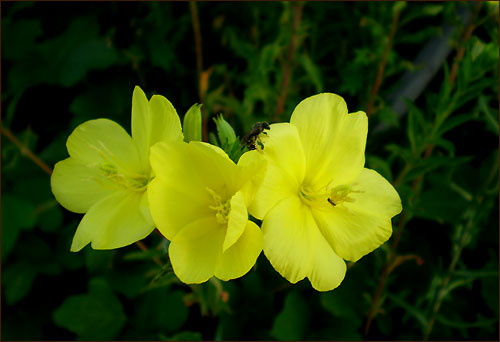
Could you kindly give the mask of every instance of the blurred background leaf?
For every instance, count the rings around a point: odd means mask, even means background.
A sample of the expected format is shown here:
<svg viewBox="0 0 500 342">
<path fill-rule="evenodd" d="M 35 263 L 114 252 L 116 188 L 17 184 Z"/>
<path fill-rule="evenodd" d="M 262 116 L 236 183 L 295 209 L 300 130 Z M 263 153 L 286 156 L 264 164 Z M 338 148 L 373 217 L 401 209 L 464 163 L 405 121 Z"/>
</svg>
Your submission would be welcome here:
<svg viewBox="0 0 500 342">
<path fill-rule="evenodd" d="M 192 4 L 180 2 L 67 3 L 57 2 L 1 2 L 2 86 L 1 202 L 2 340 L 422 340 L 495 340 L 498 336 L 498 212 L 499 58 L 498 3 L 492 2 L 306 2 L 194 3 L 198 16 L 199 34 L 193 28 Z M 303 99 L 320 92 L 334 92 L 344 97 L 351 113 L 362 109 L 369 114 L 369 132 L 366 150 L 366 167 L 373 168 L 397 187 L 405 210 L 393 220 L 393 237 L 380 248 L 355 263 L 349 263 L 345 281 L 334 291 L 318 294 L 305 279 L 292 286 L 276 272 L 262 254 L 249 274 L 228 283 L 213 279 L 204 284 L 189 286 L 178 282 L 168 261 L 168 241 L 155 232 L 138 244 L 111 251 L 97 251 L 87 247 L 77 254 L 68 251 L 81 216 L 63 209 L 51 195 L 49 171 L 57 161 L 67 158 L 66 139 L 76 126 L 88 120 L 104 117 L 114 120 L 130 131 L 131 94 L 137 84 L 149 95 L 166 95 L 182 118 L 194 104 L 199 102 L 208 140 L 224 147 L 235 161 L 242 151 L 240 141 L 257 121 L 287 121 L 296 105 Z M 214 118 L 221 114 L 234 130 L 230 142 L 220 138 Z M 47 168 L 41 169 L 19 144 L 30 150 Z M 195 124 L 191 139 L 199 139 L 200 135 Z M 201 52 L 196 52 L 196 38 L 201 41 Z"/>
</svg>

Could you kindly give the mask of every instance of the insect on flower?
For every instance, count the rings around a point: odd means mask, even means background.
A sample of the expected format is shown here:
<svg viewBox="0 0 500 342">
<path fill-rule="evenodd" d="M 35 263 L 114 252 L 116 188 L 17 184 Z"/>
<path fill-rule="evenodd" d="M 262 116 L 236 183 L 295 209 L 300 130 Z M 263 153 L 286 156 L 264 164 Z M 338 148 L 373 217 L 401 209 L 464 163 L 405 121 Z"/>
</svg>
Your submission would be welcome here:
<svg viewBox="0 0 500 342">
<path fill-rule="evenodd" d="M 368 126 L 368 118 L 364 112 L 348 113 L 347 105 L 340 96 L 330 93 L 323 93 L 308 98 L 299 103 L 292 114 L 290 123 L 277 123 L 269 125 L 269 130 L 258 148 L 260 154 L 268 163 L 265 177 L 255 196 L 255 200 L 249 208 L 250 215 L 262 220 L 263 252 L 275 269 L 293 284 L 307 277 L 317 291 L 328 291 L 337 287 L 343 281 L 346 271 L 345 260 L 356 261 L 388 240 L 392 233 L 391 218 L 401 212 L 402 208 L 400 197 L 392 185 L 374 170 L 365 168 L 365 149 Z"/>
<path fill-rule="evenodd" d="M 248 150 L 262 149 L 263 148 L 263 144 L 261 143 L 259 138 L 260 134 L 264 134 L 266 135 L 268 134 L 264 131 L 270 129 L 269 123 L 265 122 L 257 122 L 257 123 L 253 125 L 253 126 L 249 132 L 242 140 L 242 141 L 246 146 Z"/>
</svg>

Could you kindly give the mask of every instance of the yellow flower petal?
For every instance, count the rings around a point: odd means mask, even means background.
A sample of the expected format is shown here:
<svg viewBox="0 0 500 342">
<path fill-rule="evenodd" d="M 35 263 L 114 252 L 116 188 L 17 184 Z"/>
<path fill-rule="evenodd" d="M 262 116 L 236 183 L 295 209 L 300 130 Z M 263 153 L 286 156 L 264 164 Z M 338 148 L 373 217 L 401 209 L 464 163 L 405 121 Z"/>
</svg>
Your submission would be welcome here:
<svg viewBox="0 0 500 342">
<path fill-rule="evenodd" d="M 297 194 L 304 176 L 305 168 L 305 161 L 300 140 L 296 128 L 288 123 L 270 124 L 271 129 L 267 132 L 268 136 L 263 137 L 264 148 L 262 152 L 257 150 L 268 162 L 264 180 L 255 195 L 253 203 L 249 208 L 249 212 L 258 219 L 262 219 L 272 208 L 282 200 Z"/>
<path fill-rule="evenodd" d="M 236 177 L 236 165 L 222 152 L 205 143 L 197 142 L 186 143 L 182 142 L 161 142 L 154 145 L 151 149 L 151 165 L 157 177 L 148 186 L 148 193 L 151 212 L 154 220 L 161 233 L 171 241 L 181 228 L 194 219 L 213 215 L 214 211 L 208 207 L 213 205 L 213 199 L 208 189 L 215 191 L 222 189 L 220 196 L 225 196 L 224 200 L 229 199 L 233 194 L 225 182 L 225 177 Z"/>
<path fill-rule="evenodd" d="M 284 277 L 292 283 L 299 281 L 305 277 L 309 278 L 312 285 L 317 291 L 327 291 L 337 287 L 345 277 L 346 266 L 344 261 L 334 251 L 322 235 L 312 215 L 309 207 L 303 204 L 298 197 L 292 197 L 282 201 L 265 216 L 262 227 L 264 242 L 264 253 L 274 268 Z"/>
<path fill-rule="evenodd" d="M 243 233 L 247 224 L 248 220 L 248 215 L 247 208 L 245 204 L 245 201 L 243 193 L 239 191 L 230 199 L 230 211 L 228 217 L 227 230 L 223 244 L 223 253 L 225 251 L 236 243 Z"/>
<path fill-rule="evenodd" d="M 313 213 L 324 235 L 338 254 L 346 260 L 356 261 L 372 251 L 389 239 L 392 233 L 391 218 L 402 210 L 401 202 L 398 194 L 391 184 L 375 171 L 365 168 L 352 186 L 352 191 L 349 195 L 350 200 L 334 207 L 314 211 Z"/>
<path fill-rule="evenodd" d="M 390 218 L 381 218 L 377 216 L 361 212 L 357 212 L 348 209 L 342 206 L 337 206 L 328 211 L 322 210 L 314 210 L 313 214 L 324 236 L 333 248 L 335 252 L 345 260 L 356 261 L 372 251 L 388 240 L 392 233 L 392 227 Z"/>
<path fill-rule="evenodd" d="M 223 193 L 218 193 L 225 200 L 229 199 L 237 190 L 233 187 L 228 185 L 236 184 L 235 180 L 237 175 L 236 166 L 220 148 L 214 146 L 203 142 L 192 141 L 188 144 L 183 142 L 161 142 L 154 145 L 151 149 L 151 164 L 156 176 L 163 180 L 168 185 L 175 185 L 180 183 L 195 192 L 200 196 L 209 197 L 209 193 L 206 190 L 207 187 L 213 190 L 220 189 L 224 189 Z"/>
<path fill-rule="evenodd" d="M 308 229 L 315 228 L 315 223 L 309 212 L 309 209 L 303 205 L 299 198 L 294 196 L 283 200 L 276 205 L 265 217 L 261 226 L 263 234 L 264 244 L 263 249 L 264 253 L 276 271 L 292 283 L 300 281 L 310 273 L 310 267 L 311 245 L 310 245 Z"/>
<path fill-rule="evenodd" d="M 89 208 L 100 200 L 118 190 L 119 186 L 106 178 L 102 170 L 96 167 L 90 167 L 72 158 L 68 158 L 55 164 L 51 179 L 51 185 L 52 191 L 57 201 L 64 207 L 72 212 L 81 213 L 85 213 Z"/>
<path fill-rule="evenodd" d="M 149 143 L 149 147 L 160 141 L 183 141 L 183 137 L 180 119 L 175 109 L 170 101 L 164 97 L 159 95 L 153 95 L 149 103 L 151 118 L 151 135 Z"/>
<path fill-rule="evenodd" d="M 142 160 L 146 166 L 149 162 L 149 150 L 151 146 L 160 141 L 183 141 L 181 125 L 179 117 L 173 105 L 165 97 L 157 95 L 152 96 L 151 100 L 148 102 L 146 95 L 137 85 L 133 91 L 132 106 L 132 135 L 133 139 L 136 144 Z"/>
<path fill-rule="evenodd" d="M 332 290 L 340 285 L 345 276 L 346 270 L 346 265 L 343 259 L 338 255 L 335 252 L 321 233 L 318 227 L 315 224 L 314 227 L 307 227 L 311 246 L 311 270 L 307 276 L 310 281 L 313 288 L 319 291 L 327 291 Z"/>
<path fill-rule="evenodd" d="M 313 214 L 317 221 L 324 235 L 338 254 L 346 260 L 356 261 L 372 251 L 389 239 L 392 233 L 391 218 L 402 210 L 400 198 L 393 186 L 375 171 L 365 168 L 352 186 L 352 192 L 348 195 L 349 199 L 337 206 L 326 209 L 314 210 Z"/>
<path fill-rule="evenodd" d="M 364 156 L 368 125 L 367 115 L 363 112 L 348 114 L 345 102 L 340 96 L 329 93 L 323 93 L 305 99 L 297 105 L 292 115 L 290 122 L 297 127 L 304 150 L 307 165 L 305 185 L 313 184 L 320 188 L 329 184 L 334 185 L 344 184 L 352 181 L 361 173 L 365 160 Z"/>
<path fill-rule="evenodd" d="M 123 247 L 146 237 L 155 227 L 148 223 L 141 212 L 140 205 L 142 194 L 141 192 L 137 192 L 117 191 L 101 200 L 91 207 L 84 216 L 78 227 L 72 243 L 71 250 L 75 252 L 80 250 L 86 245 L 91 242 L 94 249 L 110 249 Z"/>
<path fill-rule="evenodd" d="M 147 154 L 150 146 L 149 143 L 149 139 L 151 132 L 151 115 L 147 98 L 141 87 L 136 86 L 133 91 L 132 102 L 131 129 L 133 140 L 137 147 L 143 164 L 147 164 Z"/>
<path fill-rule="evenodd" d="M 304 177 L 305 169 L 305 159 L 301 141 L 296 127 L 288 123 L 278 123 L 270 125 L 270 130 L 265 131 L 267 135 L 261 135 L 264 146 L 263 152 L 266 158 L 282 168 L 283 172 L 288 174 L 291 179 L 295 180 L 297 184 L 301 183 Z"/>
<path fill-rule="evenodd" d="M 242 276 L 248 272 L 252 268 L 261 252 L 263 244 L 262 232 L 256 224 L 250 221 L 247 221 L 244 231 L 239 240 L 223 253 L 217 264 L 215 272 L 216 277 L 222 280 L 228 280 L 237 278 Z"/>
<path fill-rule="evenodd" d="M 98 167 L 104 164 L 109 164 L 115 166 L 121 170 L 125 170 L 136 176 L 141 174 L 145 169 L 142 165 L 136 148 L 127 132 L 119 124 L 107 119 L 98 119 L 88 121 L 78 126 L 69 137 L 67 141 L 67 147 L 70 156 L 83 164 L 93 167 Z"/>
<path fill-rule="evenodd" d="M 150 225 L 155 226 L 150 210 L 150 208 L 147 191 L 144 191 L 141 196 L 140 206 L 140 210 L 143 216 Z"/>
<path fill-rule="evenodd" d="M 149 185 L 147 193 L 149 201 L 149 208 L 154 221 L 158 229 L 167 239 L 172 240 L 180 230 L 183 227 L 198 217 L 213 217 L 213 211 L 209 208 L 210 202 L 210 198 L 208 192 L 203 189 L 194 189 L 183 183 L 176 183 L 172 181 L 167 184 L 159 178 L 155 178 Z"/>
<path fill-rule="evenodd" d="M 173 269 L 176 275 L 182 282 L 190 284 L 198 284 L 206 281 L 214 275 L 217 263 L 222 253 L 222 246 L 224 238 L 225 229 L 215 221 L 215 217 L 198 219 L 186 225 L 180 231 L 171 242 L 169 248 L 169 254 Z"/>
<path fill-rule="evenodd" d="M 365 168 L 354 182 L 352 186 L 353 191 L 349 196 L 352 201 L 344 202 L 344 206 L 352 211 L 361 212 L 384 218 L 391 218 L 402 211 L 402 205 L 399 195 L 393 186 L 383 177 L 374 170 Z"/>
<path fill-rule="evenodd" d="M 245 198 L 245 203 L 247 207 L 253 202 L 257 190 L 258 190 L 262 183 L 266 174 L 267 162 L 259 152 L 255 150 L 252 150 L 244 153 L 240 158 L 237 165 L 238 172 L 236 188 L 241 190 Z"/>
</svg>

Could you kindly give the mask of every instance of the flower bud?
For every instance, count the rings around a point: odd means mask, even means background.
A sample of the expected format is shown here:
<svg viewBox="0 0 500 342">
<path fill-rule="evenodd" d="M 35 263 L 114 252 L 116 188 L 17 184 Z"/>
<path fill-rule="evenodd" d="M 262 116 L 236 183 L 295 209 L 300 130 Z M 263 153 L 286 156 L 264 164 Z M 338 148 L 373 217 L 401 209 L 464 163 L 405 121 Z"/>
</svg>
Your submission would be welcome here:
<svg viewBox="0 0 500 342">
<path fill-rule="evenodd" d="M 201 110 L 202 104 L 194 104 L 186 113 L 184 117 L 183 124 L 184 140 L 185 142 L 194 141 L 202 141 L 202 117 Z"/>
<path fill-rule="evenodd" d="M 216 123 L 218 135 L 221 145 L 222 146 L 232 146 L 236 140 L 236 136 L 234 130 L 230 124 L 226 121 L 224 119 L 221 113 L 218 117 L 214 118 L 215 123 Z"/>
</svg>

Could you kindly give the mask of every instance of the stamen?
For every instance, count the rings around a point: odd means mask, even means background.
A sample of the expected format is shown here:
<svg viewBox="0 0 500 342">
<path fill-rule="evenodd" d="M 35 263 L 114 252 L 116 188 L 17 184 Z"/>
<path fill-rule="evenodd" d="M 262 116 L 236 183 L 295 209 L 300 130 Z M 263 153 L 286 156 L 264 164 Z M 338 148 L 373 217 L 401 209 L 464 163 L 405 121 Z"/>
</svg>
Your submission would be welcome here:
<svg viewBox="0 0 500 342">
<path fill-rule="evenodd" d="M 109 163 L 102 163 L 99 167 L 104 173 L 106 178 L 119 186 L 135 191 L 144 191 L 149 183 L 150 179 L 149 177 L 145 175 L 131 176 L 120 169 L 120 171 L 116 165 Z"/>
<path fill-rule="evenodd" d="M 215 204 L 214 206 L 210 206 L 208 207 L 216 212 L 215 214 L 217 223 L 221 224 L 226 225 L 228 221 L 228 217 L 230 210 L 230 200 L 225 201 L 227 202 L 222 203 L 222 198 L 216 193 L 211 189 L 207 187 L 206 189 L 212 196 L 214 200 Z"/>
</svg>

